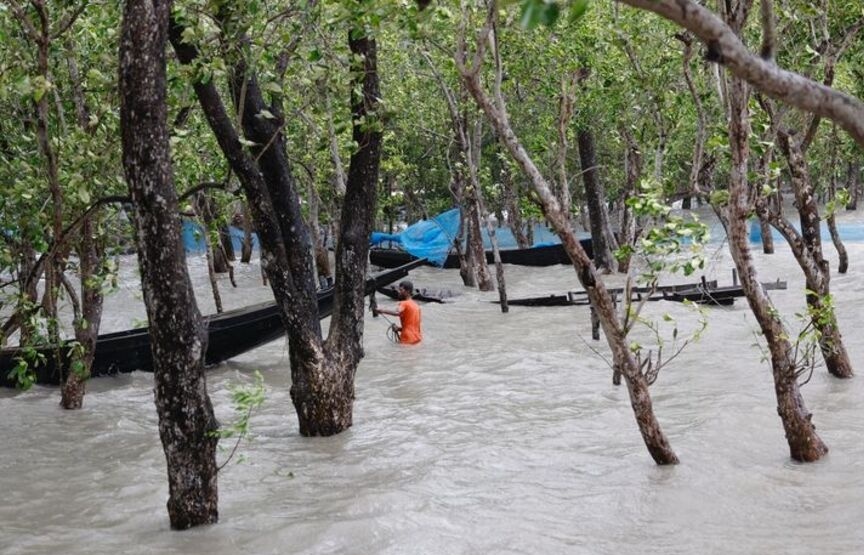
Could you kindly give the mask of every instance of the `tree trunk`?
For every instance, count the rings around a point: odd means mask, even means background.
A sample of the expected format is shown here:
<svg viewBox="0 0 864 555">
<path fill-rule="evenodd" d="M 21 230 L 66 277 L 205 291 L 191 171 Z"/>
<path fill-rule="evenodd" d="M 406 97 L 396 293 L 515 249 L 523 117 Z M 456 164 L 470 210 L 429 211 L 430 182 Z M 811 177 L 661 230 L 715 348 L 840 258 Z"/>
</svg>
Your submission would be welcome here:
<svg viewBox="0 0 864 555">
<path fill-rule="evenodd" d="M 83 405 L 87 379 L 89 378 L 95 353 L 96 343 L 99 333 L 103 307 L 104 296 L 101 289 L 102 285 L 97 276 L 102 259 L 103 247 L 99 245 L 94 237 L 94 231 L 91 219 L 87 217 L 82 225 L 79 253 L 81 298 L 81 321 L 75 322 L 75 337 L 80 346 L 80 350 L 76 349 L 73 358 L 72 368 L 62 388 L 61 397 L 61 406 L 65 409 L 80 409 Z"/>
<path fill-rule="evenodd" d="M 796 361 L 790 359 L 794 350 L 779 314 L 764 291 L 758 279 L 749 246 L 748 218 L 751 211 L 747 180 L 749 151 L 748 86 L 744 81 L 732 76 L 728 89 L 730 115 L 729 134 L 731 157 L 729 213 L 726 221 L 730 252 L 737 268 L 746 297 L 769 347 L 779 416 L 783 424 L 791 457 L 795 460 L 805 462 L 818 460 L 829 450 L 816 432 L 801 395 L 796 372 Z"/>
<path fill-rule="evenodd" d="M 348 43 L 353 56 L 351 91 L 351 104 L 353 119 L 353 139 L 360 147 L 352 153 L 349 164 L 340 238 L 336 250 L 336 267 L 337 277 L 334 295 L 334 313 L 323 359 L 304 359 L 292 356 L 292 381 L 291 394 L 298 416 L 301 434 L 308 436 L 326 436 L 338 433 L 351 426 L 354 395 L 354 375 L 362 355 L 365 277 L 368 261 L 368 243 L 376 210 L 377 184 L 384 133 L 373 124 L 378 117 L 379 100 L 381 96 L 377 66 L 377 41 L 354 28 L 349 34 Z"/>
<path fill-rule="evenodd" d="M 826 218 L 828 227 L 832 241 L 838 254 L 838 273 L 845 274 L 848 269 L 848 254 L 840 236 L 836 221 L 836 213 L 839 207 L 836 204 L 837 176 L 837 150 L 838 142 L 836 130 L 836 125 L 832 126 L 830 157 L 829 162 L 831 170 L 828 178 L 827 193 L 828 201 L 832 206 L 828 213 Z"/>
<path fill-rule="evenodd" d="M 591 231 L 591 236 L 594 255 L 594 263 L 599 268 L 611 271 L 616 267 L 612 252 L 613 246 L 608 239 L 609 224 L 605 207 L 606 195 L 598 176 L 593 134 L 590 129 L 584 128 L 578 132 L 578 147 L 580 158 Z"/>
<path fill-rule="evenodd" d="M 224 241 L 221 230 L 217 235 L 218 239 L 215 243 L 210 240 L 210 232 L 218 227 L 214 203 L 211 197 L 204 192 L 201 192 L 196 195 L 195 202 L 196 213 L 200 216 L 203 229 L 205 247 L 214 272 L 220 274 L 229 272 L 229 267 L 228 258 L 223 248 Z"/>
<path fill-rule="evenodd" d="M 800 218 L 802 246 L 791 248 L 805 276 L 806 288 L 806 301 L 810 309 L 811 323 L 820 335 L 820 347 L 829 373 L 838 378 L 850 378 L 854 373 L 843 341 L 834 310 L 830 302 L 830 263 L 823 257 L 819 212 L 806 162 L 800 144 L 782 130 L 778 134 L 778 142 L 788 162 L 795 199 Z"/>
<path fill-rule="evenodd" d="M 629 272 L 633 252 L 635 248 L 637 237 L 637 218 L 633 211 L 628 204 L 628 200 L 635 195 L 642 171 L 642 158 L 641 151 L 637 142 L 626 126 L 622 124 L 620 131 L 627 144 L 625 155 L 625 185 L 621 202 L 621 227 L 619 243 L 624 248 L 623 255 L 619 260 L 618 271 L 624 273 Z"/>
<path fill-rule="evenodd" d="M 473 264 L 473 268 L 479 290 L 484 291 L 494 290 L 494 283 L 488 268 L 481 230 L 481 216 L 479 198 L 478 184 L 470 183 L 465 189 L 466 222 L 468 227 L 468 239 L 467 248 L 471 260 Z"/>
<path fill-rule="evenodd" d="M 763 254 L 774 254 L 774 247 L 773 236 L 769 221 L 764 216 L 758 216 L 763 250 Z M 773 147 L 767 146 L 764 154 L 759 161 L 761 172 L 766 187 L 770 185 L 773 178 L 771 174 L 771 164 L 773 157 Z M 756 193 L 761 195 L 761 192 Z"/>
<path fill-rule="evenodd" d="M 468 205 L 469 236 L 469 248 L 472 252 L 474 259 L 479 291 L 492 291 L 496 288 L 487 263 L 481 228 L 486 215 L 483 206 L 481 185 L 479 178 L 480 151 L 481 145 L 481 120 L 476 121 L 473 130 L 468 127 L 467 114 L 461 118 L 464 126 L 463 159 L 467 165 L 468 185 L 465 192 Z"/>
<path fill-rule="evenodd" d="M 216 522 L 218 518 L 217 470 L 215 454 L 218 439 L 212 434 L 218 427 L 207 391 L 203 365 L 207 336 L 194 296 L 186 267 L 176 193 L 173 185 L 166 106 L 166 67 L 165 50 L 170 8 L 169 0 L 128 0 L 124 5 L 120 47 L 120 67 L 121 125 L 124 169 L 131 197 L 135 206 L 134 221 L 142 285 L 148 317 L 154 366 L 154 396 L 158 415 L 160 436 L 166 457 L 169 486 L 168 512 L 172 529 L 183 529 Z"/>
<path fill-rule="evenodd" d="M 230 263 L 236 260 L 236 256 L 233 242 L 228 225 L 219 226 L 219 236 L 221 247 L 225 261 L 226 271 L 230 271 Z"/>
<path fill-rule="evenodd" d="M 500 179 L 503 187 L 504 205 L 507 213 L 506 218 L 507 224 L 514 236 L 518 248 L 522 249 L 531 247 L 532 245 L 527 236 L 525 229 L 526 225 L 523 223 L 521 210 L 519 202 L 519 193 L 518 186 L 513 178 L 512 174 L 506 166 L 502 164 Z"/>
<path fill-rule="evenodd" d="M 861 169 L 858 164 L 852 161 L 848 162 L 847 187 L 850 197 L 850 202 L 847 206 L 847 211 L 853 211 L 857 210 L 857 206 L 861 191 L 860 182 L 860 175 Z"/>
<path fill-rule="evenodd" d="M 632 406 L 640 432 L 650 454 L 657 464 L 676 464 L 678 459 L 668 442 L 656 419 L 645 379 L 629 349 L 625 334 L 617 317 L 612 300 L 590 259 L 582 248 L 554 193 L 516 136 L 510 124 L 500 89 L 496 88 L 494 104 L 480 84 L 479 63 L 468 69 L 464 63 L 464 36 L 459 36 L 460 50 L 455 59 L 464 83 L 494 128 L 498 137 L 528 177 L 538 195 L 543 212 L 560 238 L 565 249 L 572 261 L 578 278 L 588 295 L 592 305 L 596 308 L 615 362 L 620 368 L 627 382 Z M 485 41 L 488 37 L 493 47 L 497 47 L 497 40 L 491 32 L 497 15 L 497 7 L 493 1 L 488 11 L 486 25 L 478 41 L 478 48 L 485 48 Z M 501 64 L 496 64 L 497 81 L 500 82 Z"/>
<path fill-rule="evenodd" d="M 241 249 L 241 263 L 245 263 L 247 264 L 251 262 L 253 247 L 252 229 L 253 225 L 251 219 L 248 203 L 244 202 L 243 205 L 243 232 L 244 234 Z"/>
<path fill-rule="evenodd" d="M 833 212 L 827 216 L 827 222 L 832 241 L 838 253 L 838 273 L 845 274 L 848 270 L 849 260 L 848 253 L 843 243 L 838 230 L 836 220 L 836 214 Z M 832 184 L 832 190 L 829 197 L 832 201 L 835 197 L 835 192 Z"/>
<path fill-rule="evenodd" d="M 707 132 L 705 112 L 701 99 L 691 74 L 691 62 L 693 54 L 693 37 L 688 33 L 680 33 L 676 36 L 684 45 L 683 58 L 682 62 L 684 75 L 697 115 L 697 129 L 690 175 L 688 183 L 688 194 L 697 196 L 700 192 L 699 183 L 699 174 L 702 164 Z M 691 197 L 687 196 L 682 204 L 682 208 L 690 209 Z"/>
</svg>

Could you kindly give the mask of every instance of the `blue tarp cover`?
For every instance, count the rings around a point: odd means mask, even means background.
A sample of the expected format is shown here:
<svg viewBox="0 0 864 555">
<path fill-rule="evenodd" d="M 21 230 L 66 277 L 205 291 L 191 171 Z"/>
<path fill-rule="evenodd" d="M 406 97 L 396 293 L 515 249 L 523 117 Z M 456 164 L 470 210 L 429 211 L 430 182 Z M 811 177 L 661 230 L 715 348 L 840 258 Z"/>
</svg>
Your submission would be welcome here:
<svg viewBox="0 0 864 555">
<path fill-rule="evenodd" d="M 407 252 L 417 257 L 426 258 L 435 265 L 442 266 L 453 245 L 460 224 L 460 211 L 455 207 L 428 220 L 422 220 L 408 227 L 400 233 L 392 234 L 373 232 L 370 240 L 373 247 L 388 242 L 397 244 Z M 534 230 L 534 246 L 546 246 L 560 243 L 560 238 L 543 225 L 535 225 Z M 509 228 L 500 227 L 495 230 L 500 249 L 516 248 L 516 241 Z M 489 251 L 492 247 L 485 226 L 482 230 L 484 248 Z"/>
<path fill-rule="evenodd" d="M 419 258 L 426 258 L 429 262 L 442 267 L 452 246 L 459 228 L 460 213 L 458 207 L 442 213 L 428 220 L 422 220 L 408 227 L 399 234 L 388 234 L 374 231 L 370 240 L 373 245 L 378 245 L 384 242 L 389 241 L 401 244 L 405 251 Z"/>
</svg>

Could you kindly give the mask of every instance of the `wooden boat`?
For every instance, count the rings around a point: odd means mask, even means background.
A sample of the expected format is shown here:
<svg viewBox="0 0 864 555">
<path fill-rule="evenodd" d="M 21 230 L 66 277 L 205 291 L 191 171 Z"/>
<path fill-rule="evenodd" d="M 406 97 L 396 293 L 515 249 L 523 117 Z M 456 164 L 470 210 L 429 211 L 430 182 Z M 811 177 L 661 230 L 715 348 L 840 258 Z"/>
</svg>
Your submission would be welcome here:
<svg viewBox="0 0 864 555">
<path fill-rule="evenodd" d="M 205 365 L 214 365 L 282 337 L 285 333 L 277 305 L 273 302 L 267 302 L 205 317 L 208 333 L 208 345 L 205 357 Z M 130 330 L 99 335 L 91 376 L 95 377 L 135 371 L 152 371 L 152 358 L 148 328 Z M 38 351 L 44 362 L 35 367 L 36 383 L 54 385 L 60 383 L 60 374 L 54 361 L 53 349 L 41 347 Z M 369 295 L 379 287 L 389 284 L 407 275 L 410 270 L 420 265 L 423 261 L 417 261 L 371 276 L 366 282 L 365 294 Z M 0 349 L 0 386 L 15 387 L 16 383 L 9 375 L 23 353 L 19 348 Z M 332 315 L 334 288 L 318 291 L 318 302 L 319 316 L 323 318 Z M 66 372 L 69 366 L 69 349 L 64 347 L 61 351 L 61 364 Z"/>
<path fill-rule="evenodd" d="M 524 249 L 501 249 L 499 252 L 503 263 L 518 265 L 543 267 L 560 264 L 572 264 L 562 244 L 553 244 L 533 247 Z M 405 251 L 397 249 L 374 248 L 370 250 L 370 264 L 384 268 L 395 268 L 417 258 Z M 459 268 L 459 257 L 455 254 L 449 254 L 446 259 L 443 268 L 448 269 Z M 593 258 L 593 251 L 590 238 L 580 239 L 580 244 L 590 258 Z M 485 252 L 487 263 L 494 263 L 493 252 L 490 250 Z"/>
<path fill-rule="evenodd" d="M 744 296 L 744 292 L 742 286 L 729 286 L 725 287 L 705 288 L 699 288 L 688 290 L 669 292 L 664 292 L 662 299 L 666 300 L 682 302 L 688 301 L 698 304 L 704 304 L 722 306 L 729 306 L 733 304 L 736 298 Z"/>
<path fill-rule="evenodd" d="M 412 297 L 415 301 L 437 303 L 445 303 L 447 298 L 457 296 L 452 291 L 446 290 L 432 290 L 425 288 L 415 288 Z M 377 292 L 382 294 L 392 299 L 399 299 L 399 293 L 398 288 L 394 286 L 386 286 L 377 288 Z"/>
<path fill-rule="evenodd" d="M 582 305 L 590 305 L 586 291 L 570 291 L 564 294 L 551 294 L 543 296 L 513 299 L 508 300 L 508 305 L 540 307 Z M 691 292 L 703 286 L 711 290 L 717 287 L 717 280 L 697 283 L 692 283 L 652 287 L 632 287 L 630 291 L 634 299 L 639 299 L 641 295 L 651 294 L 650 300 L 678 300 L 667 296 L 679 291 Z M 618 297 L 624 293 L 624 288 L 608 288 L 607 291 L 614 297 Z M 497 299 L 492 303 L 501 303 Z"/>
</svg>

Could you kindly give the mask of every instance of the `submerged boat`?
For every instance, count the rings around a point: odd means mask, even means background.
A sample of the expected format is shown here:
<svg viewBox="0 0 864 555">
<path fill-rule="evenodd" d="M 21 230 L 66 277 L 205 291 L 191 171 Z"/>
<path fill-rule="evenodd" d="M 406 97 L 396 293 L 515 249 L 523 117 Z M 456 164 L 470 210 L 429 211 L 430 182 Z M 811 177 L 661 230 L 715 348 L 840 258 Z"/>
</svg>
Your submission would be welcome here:
<svg viewBox="0 0 864 555">
<path fill-rule="evenodd" d="M 426 288 L 415 288 L 412 295 L 412 299 L 416 301 L 430 303 L 437 303 L 441 304 L 446 303 L 448 298 L 454 297 L 458 294 L 452 291 L 439 289 L 433 290 Z M 377 292 L 395 300 L 399 300 L 399 289 L 395 286 L 386 286 L 377 288 Z"/>
<path fill-rule="evenodd" d="M 659 286 L 635 286 L 630 288 L 631 297 L 635 300 L 641 299 L 643 295 L 649 295 L 648 301 L 667 300 L 693 300 L 697 297 L 695 292 L 714 291 L 718 290 L 716 280 L 691 283 Z M 549 307 L 556 306 L 576 306 L 581 305 L 586 306 L 591 304 L 587 292 L 583 290 L 569 291 L 563 294 L 550 294 L 543 296 L 509 299 L 508 304 L 514 306 Z M 625 292 L 625 288 L 607 288 L 607 292 L 615 299 L 621 297 Z M 497 299 L 491 303 L 501 303 Z"/>
<path fill-rule="evenodd" d="M 271 301 L 204 317 L 208 332 L 208 344 L 205 356 L 205 365 L 212 366 L 282 337 L 285 332 L 276 303 Z M 98 336 L 91 377 L 96 377 L 136 371 L 153 371 L 149 331 L 146 327 L 107 334 Z M 37 384 L 59 385 L 61 375 L 55 362 L 54 349 L 45 347 L 36 349 L 42 362 L 34 367 Z M 365 287 L 366 295 L 407 275 L 410 270 L 420 265 L 423 261 L 416 261 L 375 275 L 367 279 Z M 16 380 L 9 375 L 23 355 L 23 349 L 17 348 L 0 349 L 0 387 L 16 387 Z M 319 316 L 323 318 L 332 315 L 334 289 L 330 287 L 317 293 Z M 69 366 L 69 348 L 63 346 L 60 350 L 61 365 L 66 374 Z"/>
<path fill-rule="evenodd" d="M 500 249 L 499 251 L 502 263 L 518 265 L 539 267 L 572 263 L 563 246 L 559 244 L 544 245 L 521 249 Z M 370 264 L 384 268 L 395 268 L 418 258 L 404 250 L 388 248 L 370 248 Z M 444 261 L 443 268 L 450 269 L 459 268 L 459 257 L 455 254 L 449 254 Z M 589 258 L 593 258 L 593 250 L 590 238 L 580 239 L 580 243 Z M 493 251 L 488 249 L 485 253 L 487 263 L 494 263 Z"/>
</svg>

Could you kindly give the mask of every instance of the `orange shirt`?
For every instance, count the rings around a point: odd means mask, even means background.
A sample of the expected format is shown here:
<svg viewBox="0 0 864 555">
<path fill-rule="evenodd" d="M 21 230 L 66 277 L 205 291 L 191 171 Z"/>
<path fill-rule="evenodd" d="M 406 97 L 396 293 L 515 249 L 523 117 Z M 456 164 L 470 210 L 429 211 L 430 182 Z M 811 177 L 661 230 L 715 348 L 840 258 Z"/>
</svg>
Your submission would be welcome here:
<svg viewBox="0 0 864 555">
<path fill-rule="evenodd" d="M 420 308 L 417 303 L 410 299 L 399 302 L 399 314 L 401 326 L 400 343 L 413 344 L 419 343 L 422 339 L 421 322 L 421 313 Z"/>
</svg>

